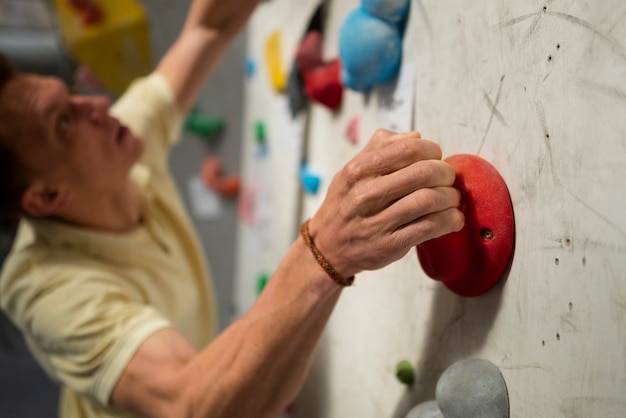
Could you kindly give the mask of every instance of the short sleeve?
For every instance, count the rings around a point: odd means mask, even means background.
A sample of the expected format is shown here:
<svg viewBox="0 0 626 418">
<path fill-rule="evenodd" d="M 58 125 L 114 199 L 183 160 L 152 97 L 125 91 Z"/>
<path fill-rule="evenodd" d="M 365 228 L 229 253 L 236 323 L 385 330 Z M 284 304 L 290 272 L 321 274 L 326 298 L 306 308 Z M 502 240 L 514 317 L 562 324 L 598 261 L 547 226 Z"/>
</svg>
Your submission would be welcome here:
<svg viewBox="0 0 626 418">
<path fill-rule="evenodd" d="M 147 76 L 136 80 L 131 85 L 125 94 L 121 96 L 112 107 L 110 113 L 128 127 L 133 133 L 144 141 L 145 145 L 144 161 L 149 165 L 161 167 L 165 164 L 169 149 L 179 141 L 182 127 L 183 115 L 177 103 L 173 92 L 167 80 L 156 71 Z"/>
<path fill-rule="evenodd" d="M 52 274 L 45 274 L 47 281 L 26 287 L 23 293 L 17 287 L 9 299 L 5 301 L 5 308 L 23 330 L 30 349 L 50 377 L 86 397 L 104 406 L 108 405 L 114 387 L 129 361 L 140 345 L 149 335 L 160 329 L 171 327 L 171 323 L 150 306 L 140 303 L 125 286 L 123 279 L 102 272 L 86 270 L 78 271 L 65 271 L 57 275 L 52 267 Z"/>
</svg>

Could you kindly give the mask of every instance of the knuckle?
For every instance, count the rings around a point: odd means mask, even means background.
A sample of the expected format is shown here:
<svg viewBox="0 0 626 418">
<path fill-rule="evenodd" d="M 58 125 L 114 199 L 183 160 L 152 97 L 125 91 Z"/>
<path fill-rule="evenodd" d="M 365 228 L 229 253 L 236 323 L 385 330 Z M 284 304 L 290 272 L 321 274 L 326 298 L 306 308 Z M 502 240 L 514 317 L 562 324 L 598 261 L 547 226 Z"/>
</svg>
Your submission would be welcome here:
<svg viewBox="0 0 626 418">
<path fill-rule="evenodd" d="M 419 161 L 423 159 L 424 150 L 422 144 L 422 140 L 417 140 L 413 137 L 409 138 L 407 137 L 395 143 L 396 151 L 399 155 L 406 155 L 416 161 Z"/>
<path fill-rule="evenodd" d="M 342 170 L 342 174 L 346 181 L 348 185 L 353 185 L 359 181 L 363 176 L 364 169 L 360 159 L 353 159 L 346 164 Z"/>
<path fill-rule="evenodd" d="M 457 209 L 453 209 L 455 210 L 452 210 L 452 218 L 450 223 L 452 227 L 454 232 L 460 231 L 464 227 L 465 223 L 465 217 L 463 212 Z"/>
<path fill-rule="evenodd" d="M 420 154 L 420 147 L 418 141 L 411 139 L 405 139 L 398 142 L 396 146 L 397 146 L 399 155 L 408 155 L 414 158 L 419 158 Z"/>
<path fill-rule="evenodd" d="M 453 185 L 455 180 L 455 173 L 451 166 L 438 160 L 424 160 L 415 164 L 415 177 L 432 187 L 448 187 Z"/>
<path fill-rule="evenodd" d="M 414 165 L 414 174 L 415 178 L 419 179 L 421 183 L 431 184 L 436 176 L 436 169 L 433 164 L 429 161 L 420 161 Z"/>
<path fill-rule="evenodd" d="M 418 194 L 418 201 L 419 205 L 423 207 L 426 212 L 430 213 L 439 206 L 440 196 L 432 189 L 421 189 Z"/>
<path fill-rule="evenodd" d="M 424 218 L 419 222 L 418 227 L 418 231 L 419 239 L 420 243 L 443 234 L 436 232 L 440 229 L 440 225 L 437 221 L 437 217 L 428 216 Z"/>
<path fill-rule="evenodd" d="M 458 207 L 460 206 L 462 198 L 462 194 L 461 193 L 458 189 L 454 188 L 452 188 L 454 196 L 453 199 L 454 199 L 454 203 L 453 207 L 457 208 Z"/>
<path fill-rule="evenodd" d="M 369 214 L 370 212 L 374 211 L 380 198 L 375 190 L 371 188 L 361 187 L 357 187 L 352 192 L 352 200 L 354 204 L 357 209 L 357 213 L 365 214 Z"/>
<path fill-rule="evenodd" d="M 439 199 L 438 203 L 441 209 L 444 210 L 451 208 L 458 207 L 457 197 L 454 189 L 443 188 L 439 190 L 439 194 L 438 192 Z"/>
<path fill-rule="evenodd" d="M 395 255 L 399 252 L 400 252 L 413 246 L 413 241 L 409 235 L 407 234 L 401 234 L 395 236 L 394 241 L 393 248 L 394 250 L 392 254 Z"/>
<path fill-rule="evenodd" d="M 444 163 L 443 167 L 444 171 L 443 170 L 444 176 L 444 185 L 450 186 L 453 185 L 456 179 L 456 173 L 453 167 L 447 163 Z"/>
<path fill-rule="evenodd" d="M 376 152 L 369 154 L 369 160 L 367 164 L 367 166 L 371 168 L 373 172 L 377 172 L 383 168 L 387 163 L 387 162 L 380 153 Z M 365 169 L 362 171 L 366 171 Z"/>
<path fill-rule="evenodd" d="M 433 238 L 439 237 L 446 234 L 460 231 L 464 225 L 464 216 L 461 211 L 453 208 L 444 211 L 433 216 L 429 217 L 430 227 L 429 225 L 430 230 L 426 232 Z"/>
<path fill-rule="evenodd" d="M 374 133 L 372 137 L 372 140 L 378 141 L 379 140 L 384 140 L 395 134 L 395 133 L 389 130 L 382 128 L 378 128 Z"/>
<path fill-rule="evenodd" d="M 437 159 L 441 159 L 442 157 L 442 151 L 440 146 L 436 143 L 432 141 L 425 139 L 420 140 L 420 144 L 422 148 L 422 152 L 425 154 L 429 154 L 433 155 L 433 158 Z"/>
<path fill-rule="evenodd" d="M 460 196 L 459 192 L 455 189 L 445 186 L 447 187 L 442 187 L 437 189 L 439 198 L 438 203 L 439 206 L 442 210 L 451 208 L 455 208 L 459 206 L 460 200 Z"/>
</svg>

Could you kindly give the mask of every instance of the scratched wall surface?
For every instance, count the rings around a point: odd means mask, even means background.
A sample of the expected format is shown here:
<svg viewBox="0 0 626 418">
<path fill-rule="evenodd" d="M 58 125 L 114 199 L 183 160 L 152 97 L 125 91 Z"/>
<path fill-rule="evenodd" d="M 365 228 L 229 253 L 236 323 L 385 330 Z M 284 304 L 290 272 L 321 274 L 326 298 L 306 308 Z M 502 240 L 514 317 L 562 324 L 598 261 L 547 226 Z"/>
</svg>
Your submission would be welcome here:
<svg viewBox="0 0 626 418">
<path fill-rule="evenodd" d="M 508 184 L 516 217 L 516 249 L 508 277 L 487 295 L 474 299 L 461 299 L 424 275 L 414 252 L 387 268 L 358 276 L 356 287 L 345 290 L 319 346 L 312 370 L 297 403 L 299 418 L 403 417 L 413 404 L 433 398 L 437 377 L 456 360 L 478 356 L 498 365 L 507 383 L 512 417 L 626 417 L 626 135 L 626 3 L 622 0 L 487 0 L 475 3 L 444 0 L 414 0 L 405 38 L 404 60 L 415 62 L 415 128 L 441 145 L 445 156 L 461 153 L 478 154 L 496 166 Z M 359 150 L 378 125 L 377 101 L 348 91 L 341 111 L 334 115 L 318 105 L 310 109 L 307 148 L 310 164 L 325 175 L 320 194 L 304 197 L 301 220 L 315 213 L 333 174 Z M 337 29 L 358 0 L 330 1 L 324 50 L 327 56 L 337 55 Z M 410 390 L 395 381 L 394 367 L 401 358 L 416 363 L 416 382 Z M 344 140 L 347 122 L 355 115 L 361 118 L 361 143 L 355 146 Z M 272 7 L 285 7 L 286 1 L 276 1 Z"/>
</svg>

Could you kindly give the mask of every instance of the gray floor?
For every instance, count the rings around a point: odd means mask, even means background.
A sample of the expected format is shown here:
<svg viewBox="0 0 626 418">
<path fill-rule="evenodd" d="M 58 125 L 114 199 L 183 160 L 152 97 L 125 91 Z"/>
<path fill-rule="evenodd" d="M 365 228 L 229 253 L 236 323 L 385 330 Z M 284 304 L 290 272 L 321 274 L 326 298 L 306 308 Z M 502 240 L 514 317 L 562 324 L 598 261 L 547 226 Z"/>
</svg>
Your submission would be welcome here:
<svg viewBox="0 0 626 418">
<path fill-rule="evenodd" d="M 188 179 L 196 174 L 203 158 L 208 155 L 218 155 L 229 172 L 236 173 L 239 168 L 239 161 L 241 130 L 241 112 L 243 101 L 244 58 L 245 52 L 244 36 L 240 36 L 232 45 L 210 81 L 203 90 L 197 105 L 208 114 L 226 119 L 226 131 L 216 140 L 209 143 L 185 133 L 182 144 L 174 150 L 171 160 L 171 166 L 184 198 L 189 202 L 186 186 Z M 49 380 L 33 360 L 16 330 L 4 317 L 0 315 L 0 418 L 48 418 L 57 416 L 58 387 Z M 234 272 L 235 236 L 237 216 L 235 201 L 225 201 L 222 217 L 218 221 L 193 220 L 203 242 L 207 256 L 210 261 L 218 298 L 220 317 L 220 329 L 226 327 L 232 319 L 232 280 Z M 154 60 L 158 60 L 177 35 L 185 16 L 190 0 L 141 0 L 149 19 Z M 26 0 L 33 3 L 41 0 Z M 0 0 L 0 10 L 4 1 Z"/>
</svg>

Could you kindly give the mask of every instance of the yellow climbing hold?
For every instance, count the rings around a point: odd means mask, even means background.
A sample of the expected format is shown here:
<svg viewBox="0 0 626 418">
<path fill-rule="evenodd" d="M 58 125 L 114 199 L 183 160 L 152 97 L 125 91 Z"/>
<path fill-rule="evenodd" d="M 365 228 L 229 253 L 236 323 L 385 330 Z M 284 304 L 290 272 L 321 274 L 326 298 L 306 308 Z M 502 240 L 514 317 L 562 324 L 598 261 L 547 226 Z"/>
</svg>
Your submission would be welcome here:
<svg viewBox="0 0 626 418">
<path fill-rule="evenodd" d="M 140 3 L 136 0 L 54 0 L 54 5 L 58 18 L 61 35 L 65 45 L 76 60 L 87 67 L 107 89 L 117 95 L 121 94 L 133 79 L 148 74 L 152 67 L 151 50 L 147 17 Z"/>
<path fill-rule="evenodd" d="M 270 79 L 272 85 L 277 93 L 283 92 L 287 83 L 287 73 L 283 68 L 281 46 L 281 30 L 275 30 L 270 35 L 266 41 L 265 48 L 265 54 L 266 66 Z"/>
</svg>

